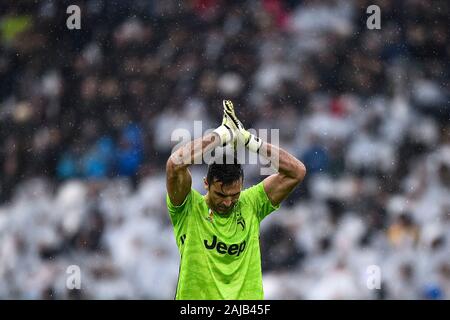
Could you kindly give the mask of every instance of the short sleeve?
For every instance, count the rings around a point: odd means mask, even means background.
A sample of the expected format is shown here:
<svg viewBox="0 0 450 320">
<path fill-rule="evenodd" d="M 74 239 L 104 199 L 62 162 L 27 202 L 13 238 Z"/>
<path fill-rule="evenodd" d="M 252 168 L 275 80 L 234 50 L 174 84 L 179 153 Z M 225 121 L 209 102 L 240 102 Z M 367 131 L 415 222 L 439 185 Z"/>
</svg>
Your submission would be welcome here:
<svg viewBox="0 0 450 320">
<path fill-rule="evenodd" d="M 192 188 L 191 190 L 186 197 L 181 205 L 177 206 L 172 203 L 168 194 L 166 194 L 166 203 L 168 210 L 169 215 L 172 222 L 174 226 L 178 225 L 178 223 L 184 219 L 187 213 L 189 208 L 192 201 L 192 195 L 193 193 Z"/>
<path fill-rule="evenodd" d="M 250 203 L 255 207 L 258 218 L 260 222 L 268 215 L 274 211 L 280 208 L 281 203 L 276 206 L 273 205 L 270 200 L 264 189 L 263 182 L 261 182 L 247 189 L 243 193 L 246 201 Z"/>
</svg>

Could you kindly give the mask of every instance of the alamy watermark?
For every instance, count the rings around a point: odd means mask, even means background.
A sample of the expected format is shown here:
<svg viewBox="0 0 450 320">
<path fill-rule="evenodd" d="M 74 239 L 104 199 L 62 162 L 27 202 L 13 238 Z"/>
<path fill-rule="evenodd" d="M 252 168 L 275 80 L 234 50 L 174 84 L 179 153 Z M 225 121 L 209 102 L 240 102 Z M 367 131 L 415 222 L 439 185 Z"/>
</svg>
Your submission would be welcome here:
<svg viewBox="0 0 450 320">
<path fill-rule="evenodd" d="M 279 153 L 272 150 L 270 157 L 266 157 L 259 153 L 250 152 L 245 146 L 244 142 L 238 138 L 234 144 L 229 144 L 224 147 L 217 147 L 208 151 L 202 152 L 194 148 L 202 149 L 202 143 L 191 146 L 195 149 L 187 150 L 186 155 L 181 159 L 173 159 L 184 164 L 209 164 L 213 162 L 221 164 L 225 161 L 225 164 L 231 164 L 236 161 L 240 164 L 258 164 L 261 166 L 260 171 L 261 175 L 270 175 L 279 170 Z M 194 121 L 193 138 L 190 130 L 180 128 L 173 131 L 171 135 L 171 141 L 176 143 L 172 150 L 172 154 L 193 140 L 212 133 L 214 129 L 208 129 L 203 132 L 202 121 Z M 279 147 L 279 129 L 260 129 L 257 131 L 249 128 L 249 132 L 257 136 L 264 141 L 269 143 L 275 147 Z M 192 159 L 190 155 L 193 152 L 199 156 Z"/>
<path fill-rule="evenodd" d="M 81 28 L 81 10 L 79 6 L 75 5 L 71 5 L 67 7 L 66 12 L 66 13 L 71 15 L 66 19 L 66 25 L 69 30 L 71 30 L 75 29 L 80 30 Z"/>
<path fill-rule="evenodd" d="M 381 269 L 379 266 L 375 265 L 371 265 L 367 267 L 366 272 L 367 276 L 366 285 L 369 290 L 377 290 L 381 289 Z"/>
<path fill-rule="evenodd" d="M 371 6 L 367 7 L 366 13 L 371 14 L 367 19 L 366 24 L 368 29 L 371 30 L 377 29 L 381 29 L 381 10 L 379 6 L 375 5 L 369 5 Z"/>
<path fill-rule="evenodd" d="M 71 265 L 67 267 L 66 272 L 68 275 L 66 279 L 66 288 L 70 290 L 72 290 L 77 289 L 77 290 L 81 289 L 81 271 L 79 266 L 77 265 Z"/>
<path fill-rule="evenodd" d="M 75 30 L 73 29 L 80 30 L 81 28 L 81 8 L 77 5 L 69 5 L 66 10 L 66 13 L 71 15 L 66 19 L 66 25 L 69 30 Z M 381 8 L 377 5 L 371 5 L 366 8 L 366 13 L 371 15 L 367 18 L 366 25 L 369 30 L 381 29 Z"/>
</svg>

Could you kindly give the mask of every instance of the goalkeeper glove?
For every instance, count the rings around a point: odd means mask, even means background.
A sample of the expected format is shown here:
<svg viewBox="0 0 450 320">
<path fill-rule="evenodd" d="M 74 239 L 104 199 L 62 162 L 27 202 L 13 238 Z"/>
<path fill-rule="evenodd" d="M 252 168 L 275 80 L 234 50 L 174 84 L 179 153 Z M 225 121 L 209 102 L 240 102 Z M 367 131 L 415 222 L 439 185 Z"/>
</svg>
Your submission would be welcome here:
<svg viewBox="0 0 450 320">
<path fill-rule="evenodd" d="M 236 139 L 236 136 L 233 129 L 232 128 L 233 124 L 231 119 L 230 118 L 226 116 L 225 112 L 224 111 L 223 120 L 221 126 L 212 131 L 217 134 L 219 138 L 221 146 L 225 147 L 230 142 L 234 143 Z"/>
<path fill-rule="evenodd" d="M 258 153 L 260 148 L 262 144 L 262 140 L 249 132 L 244 127 L 240 120 L 239 120 L 235 114 L 233 103 L 229 100 L 223 100 L 224 111 L 226 118 L 227 116 L 228 121 L 227 123 L 236 134 L 237 138 L 241 140 L 244 144 L 250 151 Z"/>
</svg>

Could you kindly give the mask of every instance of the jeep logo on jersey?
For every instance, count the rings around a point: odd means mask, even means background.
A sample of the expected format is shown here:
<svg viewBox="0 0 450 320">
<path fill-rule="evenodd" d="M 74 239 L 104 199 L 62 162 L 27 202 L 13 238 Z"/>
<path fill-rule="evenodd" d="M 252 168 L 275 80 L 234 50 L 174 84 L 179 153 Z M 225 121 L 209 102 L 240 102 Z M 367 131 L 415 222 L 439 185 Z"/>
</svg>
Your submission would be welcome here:
<svg viewBox="0 0 450 320">
<path fill-rule="evenodd" d="M 226 254 L 239 256 L 245 249 L 246 245 L 245 239 L 242 243 L 238 244 L 234 244 L 228 245 L 222 242 L 218 241 L 217 237 L 214 234 L 211 244 L 208 244 L 208 240 L 204 240 L 205 249 L 212 250 L 215 248 L 219 254 Z"/>
</svg>

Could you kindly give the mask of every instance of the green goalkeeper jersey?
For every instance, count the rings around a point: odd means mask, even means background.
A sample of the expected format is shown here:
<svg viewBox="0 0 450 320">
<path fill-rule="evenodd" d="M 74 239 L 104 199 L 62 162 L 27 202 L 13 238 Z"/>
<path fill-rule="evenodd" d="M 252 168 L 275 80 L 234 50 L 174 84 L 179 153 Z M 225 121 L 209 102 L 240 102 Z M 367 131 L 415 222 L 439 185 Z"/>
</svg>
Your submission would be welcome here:
<svg viewBox="0 0 450 320">
<path fill-rule="evenodd" d="M 280 207 L 273 206 L 264 190 L 263 183 L 260 183 L 242 191 L 238 201 L 231 212 L 226 215 L 221 215 L 210 211 L 205 201 L 205 197 L 192 188 L 183 203 L 179 206 L 174 206 L 167 194 L 166 199 L 169 214 L 174 228 L 174 232 L 181 257 L 176 299 L 246 299 L 250 300 L 263 299 L 261 260 L 259 240 L 259 226 L 264 217 Z"/>
</svg>

